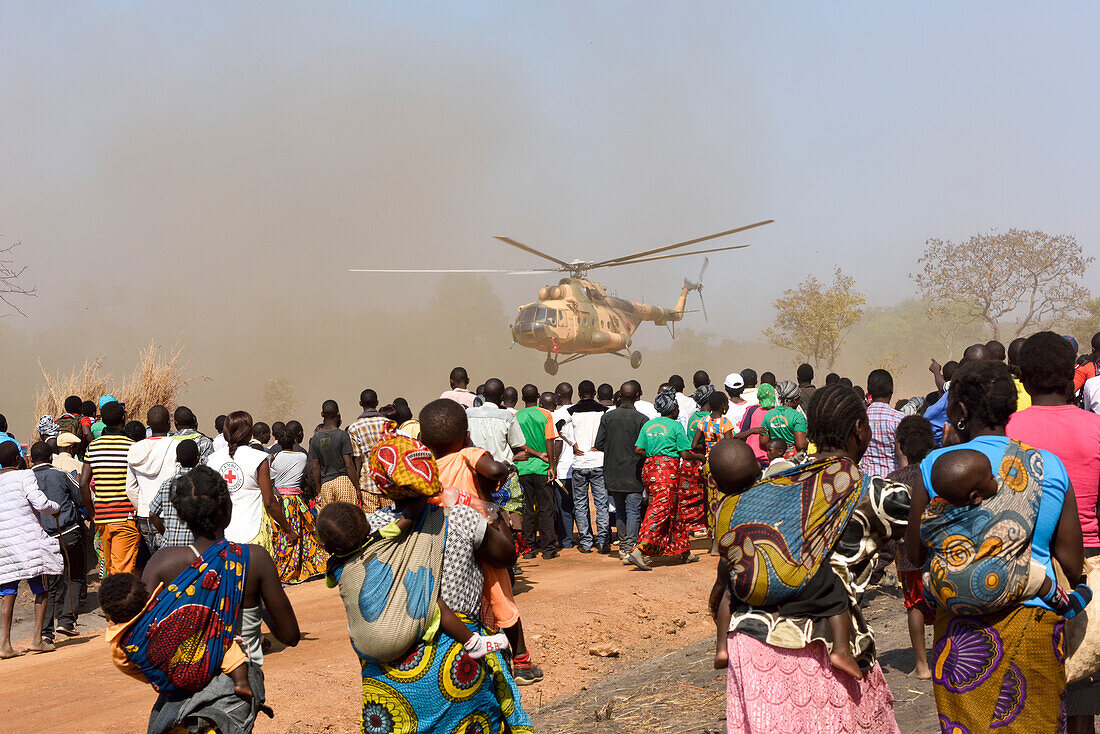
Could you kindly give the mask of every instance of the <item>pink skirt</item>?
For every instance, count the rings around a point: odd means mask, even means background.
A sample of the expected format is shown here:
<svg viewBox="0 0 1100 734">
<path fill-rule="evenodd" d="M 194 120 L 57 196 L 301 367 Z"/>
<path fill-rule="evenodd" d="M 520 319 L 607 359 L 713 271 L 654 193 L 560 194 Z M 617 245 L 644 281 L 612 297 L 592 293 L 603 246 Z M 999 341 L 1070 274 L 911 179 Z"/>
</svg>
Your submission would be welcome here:
<svg viewBox="0 0 1100 734">
<path fill-rule="evenodd" d="M 878 663 L 859 681 L 832 668 L 824 645 L 815 642 L 800 650 L 774 647 L 745 634 L 731 633 L 728 638 L 727 734 L 841 734 L 900 734 L 893 710 L 893 697 Z"/>
</svg>

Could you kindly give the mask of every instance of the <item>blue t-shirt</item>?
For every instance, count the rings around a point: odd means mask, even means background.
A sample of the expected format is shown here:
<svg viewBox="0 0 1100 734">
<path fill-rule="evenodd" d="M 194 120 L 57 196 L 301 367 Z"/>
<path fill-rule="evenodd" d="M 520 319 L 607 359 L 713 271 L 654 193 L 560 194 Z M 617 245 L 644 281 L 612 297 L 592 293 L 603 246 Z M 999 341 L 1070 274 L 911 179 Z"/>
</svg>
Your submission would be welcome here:
<svg viewBox="0 0 1100 734">
<path fill-rule="evenodd" d="M 949 393 L 945 392 L 938 401 L 927 409 L 924 413 L 924 417 L 929 420 L 932 425 L 935 443 L 940 446 L 942 442 L 943 427 L 947 421 L 947 417 L 946 413 Z"/>
<path fill-rule="evenodd" d="M 20 443 L 9 434 L 0 430 L 0 443 L 11 442 L 15 444 L 19 453 L 21 457 L 24 456 L 24 452 Z"/>
<path fill-rule="evenodd" d="M 1060 459 L 1049 451 L 1038 449 L 1042 457 L 1044 478 L 1032 543 L 1032 559 L 1043 565 L 1052 582 L 1056 577 L 1052 565 L 1052 551 L 1053 537 L 1062 511 L 1064 502 L 1071 485 L 1066 469 Z M 934 450 L 922 461 L 920 468 L 925 487 L 930 498 L 938 496 L 932 488 L 931 469 L 937 458 L 948 452 L 961 449 L 968 449 L 978 451 L 986 455 L 990 462 L 992 474 L 996 479 L 999 475 L 999 469 L 1010 439 L 1002 436 L 981 436 L 963 444 Z M 1023 602 L 1024 606 L 1039 607 L 1055 611 L 1038 597 Z"/>
</svg>

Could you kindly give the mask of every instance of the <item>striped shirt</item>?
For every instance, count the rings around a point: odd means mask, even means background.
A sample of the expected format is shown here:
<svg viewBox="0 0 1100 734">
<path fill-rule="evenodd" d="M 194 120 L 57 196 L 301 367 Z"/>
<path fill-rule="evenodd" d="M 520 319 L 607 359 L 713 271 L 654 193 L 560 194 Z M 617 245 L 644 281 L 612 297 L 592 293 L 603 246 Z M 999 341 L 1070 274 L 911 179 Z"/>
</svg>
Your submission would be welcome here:
<svg viewBox="0 0 1100 734">
<path fill-rule="evenodd" d="M 121 434 L 105 434 L 90 443 L 85 460 L 91 467 L 94 482 L 93 495 L 96 524 L 104 524 L 124 522 L 133 516 L 135 511 L 126 493 L 127 461 L 127 453 L 133 441 Z"/>
</svg>

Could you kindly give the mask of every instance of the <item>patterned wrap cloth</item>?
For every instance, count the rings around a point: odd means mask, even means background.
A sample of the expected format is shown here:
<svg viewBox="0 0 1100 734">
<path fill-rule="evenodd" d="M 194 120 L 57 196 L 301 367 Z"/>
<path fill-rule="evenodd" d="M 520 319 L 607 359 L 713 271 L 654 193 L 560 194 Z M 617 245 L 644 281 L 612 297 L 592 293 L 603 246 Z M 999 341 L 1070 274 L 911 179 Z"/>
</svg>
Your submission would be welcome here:
<svg viewBox="0 0 1100 734">
<path fill-rule="evenodd" d="M 223 538 L 210 546 L 152 600 L 147 609 L 133 624 L 122 640 L 122 646 L 128 659 L 139 667 L 154 689 L 167 697 L 184 697 L 203 688 L 220 672 L 226 649 L 232 644 L 249 563 L 248 546 L 229 542 Z"/>
<path fill-rule="evenodd" d="M 283 584 L 296 584 L 325 573 L 325 569 L 328 555 L 321 547 L 314 528 L 314 518 L 301 496 L 301 490 L 295 486 L 290 488 L 276 488 L 276 495 L 281 503 L 288 523 L 298 536 L 298 540 L 293 543 L 270 519 L 274 551 L 273 558 Z"/>
<path fill-rule="evenodd" d="M 649 504 L 642 522 L 636 545 L 646 556 L 676 555 L 690 550 L 690 542 L 684 518 L 680 511 L 681 496 L 680 459 L 664 456 L 654 456 L 646 459 L 643 466 L 642 479 L 649 497 Z"/>
</svg>

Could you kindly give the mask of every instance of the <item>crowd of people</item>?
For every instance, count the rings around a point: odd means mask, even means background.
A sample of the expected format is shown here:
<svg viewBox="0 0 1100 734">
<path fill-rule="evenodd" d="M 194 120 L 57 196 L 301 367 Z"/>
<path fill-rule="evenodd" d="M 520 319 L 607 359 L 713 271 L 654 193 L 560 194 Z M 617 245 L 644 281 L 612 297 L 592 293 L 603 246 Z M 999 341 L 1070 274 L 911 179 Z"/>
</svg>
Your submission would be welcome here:
<svg viewBox="0 0 1100 734">
<path fill-rule="evenodd" d="M 125 673 L 149 682 L 161 694 L 150 718 L 150 732 L 207 722 L 224 732 L 248 731 L 264 704 L 262 624 L 285 645 L 298 644 L 298 623 L 284 587 L 324 577 L 344 601 L 352 644 L 363 666 L 362 732 L 532 731 L 518 688 L 544 679 L 526 646 L 521 610 L 512 593 L 520 558 L 553 561 L 565 549 L 615 556 L 628 573 L 697 562 L 692 545 L 721 557 L 708 603 L 718 631 L 714 667 L 727 669 L 727 724 L 729 732 L 898 732 L 890 693 L 859 601 L 895 562 L 919 678 L 932 678 L 942 731 L 1092 731 L 1100 689 L 1088 676 L 1066 683 L 1067 631 L 1092 599 L 1086 572 L 1100 569 L 1097 515 L 1100 479 L 1100 333 L 1082 358 L 1073 339 L 1042 331 L 1005 347 L 996 341 L 968 347 L 959 363 L 931 364 L 935 390 L 913 398 L 896 397 L 892 374 L 876 368 L 861 385 L 833 373 L 817 388 L 813 368 L 803 363 L 789 380 L 743 368 L 714 385 L 707 371 L 671 376 L 646 400 L 640 383 L 510 387 L 494 376 L 474 388 L 464 368 L 451 370 L 449 389 L 415 413 L 403 397 L 383 404 L 373 389 L 359 394 L 359 415 L 345 427 L 338 402 L 326 400 L 309 441 L 301 421 L 258 423 L 244 410 L 217 417 L 211 438 L 188 407 L 154 406 L 139 423 L 115 396 L 70 396 L 61 416 L 41 416 L 36 442 L 22 446 L 0 418 L 0 658 L 15 657 L 10 632 L 18 583 L 26 580 L 36 600 L 33 651 L 52 651 L 59 636 L 76 636 L 89 575 L 98 567 L 112 659 Z M 182 644 L 200 630 L 211 630 L 202 646 Z M 934 627 L 930 664 L 925 627 Z"/>
</svg>

